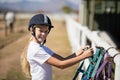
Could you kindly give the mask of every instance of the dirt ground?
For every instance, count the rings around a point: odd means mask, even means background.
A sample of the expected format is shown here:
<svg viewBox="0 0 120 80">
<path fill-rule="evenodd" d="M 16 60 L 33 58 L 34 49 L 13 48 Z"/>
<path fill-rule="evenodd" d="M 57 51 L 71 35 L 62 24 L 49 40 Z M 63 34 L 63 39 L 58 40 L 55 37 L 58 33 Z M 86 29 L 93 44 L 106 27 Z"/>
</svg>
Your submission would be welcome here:
<svg viewBox="0 0 120 80">
<path fill-rule="evenodd" d="M 22 73 L 20 63 L 20 56 L 25 46 L 27 45 L 30 35 L 29 33 L 25 33 L 23 36 L 13 42 L 12 42 L 4 47 L 0 49 L 0 56 L 1 54 L 0 61 L 0 80 L 25 80 L 24 78 L 20 78 L 18 72 L 21 73 Z M 54 27 L 51 31 L 51 32 L 48 36 L 46 45 L 49 47 L 55 52 L 63 56 L 67 56 L 67 55 L 71 54 L 71 49 L 67 35 L 65 24 L 65 22 L 63 21 L 56 20 L 52 20 Z M 63 70 L 53 67 L 53 80 L 71 80 L 73 77 L 76 70 L 78 66 L 78 64 L 76 64 L 76 65 Z M 16 21 L 15 28 L 16 26 L 15 30 L 16 32 L 14 34 L 18 32 L 19 30 L 24 29 L 22 30 L 27 31 L 26 27 L 28 22 L 28 20 L 23 20 L 22 22 L 18 21 Z M 4 28 L 1 26 L 4 26 L 4 22 L 0 22 L 0 39 L 4 38 L 4 30 L 3 32 Z M 14 77 L 13 79 L 10 77 Z"/>
</svg>

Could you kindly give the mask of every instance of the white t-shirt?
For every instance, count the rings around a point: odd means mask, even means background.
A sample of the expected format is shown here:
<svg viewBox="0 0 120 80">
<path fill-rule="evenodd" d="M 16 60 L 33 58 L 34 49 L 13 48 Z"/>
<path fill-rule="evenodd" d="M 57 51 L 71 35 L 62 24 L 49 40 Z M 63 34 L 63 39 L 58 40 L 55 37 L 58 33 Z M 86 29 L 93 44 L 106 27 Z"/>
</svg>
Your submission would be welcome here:
<svg viewBox="0 0 120 80">
<path fill-rule="evenodd" d="M 27 59 L 30 64 L 30 70 L 32 78 L 32 80 L 52 80 L 52 66 L 48 64 L 44 63 L 53 55 L 54 52 L 50 50 L 50 49 L 43 45 L 42 47 L 40 44 L 34 42 L 30 42 L 28 49 L 27 58 Z"/>
</svg>

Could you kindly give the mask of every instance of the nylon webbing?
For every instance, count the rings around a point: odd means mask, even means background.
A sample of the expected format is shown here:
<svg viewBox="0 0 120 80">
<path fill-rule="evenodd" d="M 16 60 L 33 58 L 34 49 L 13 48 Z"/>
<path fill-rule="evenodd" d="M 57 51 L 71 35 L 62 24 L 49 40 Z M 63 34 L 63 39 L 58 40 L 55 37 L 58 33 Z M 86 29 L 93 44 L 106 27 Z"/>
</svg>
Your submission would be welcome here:
<svg viewBox="0 0 120 80">
<path fill-rule="evenodd" d="M 78 76 L 79 72 L 83 73 L 82 78 L 81 80 L 88 80 L 92 78 L 96 78 L 95 77 L 96 74 L 101 61 L 102 60 L 105 53 L 105 52 L 104 48 L 100 47 L 96 47 L 96 51 L 94 55 L 90 58 L 89 59 L 90 63 L 86 71 L 84 70 L 82 70 L 82 69 L 84 62 L 85 61 L 83 61 L 77 70 L 77 71 L 73 79 L 74 80 L 76 80 L 77 76 Z"/>
</svg>

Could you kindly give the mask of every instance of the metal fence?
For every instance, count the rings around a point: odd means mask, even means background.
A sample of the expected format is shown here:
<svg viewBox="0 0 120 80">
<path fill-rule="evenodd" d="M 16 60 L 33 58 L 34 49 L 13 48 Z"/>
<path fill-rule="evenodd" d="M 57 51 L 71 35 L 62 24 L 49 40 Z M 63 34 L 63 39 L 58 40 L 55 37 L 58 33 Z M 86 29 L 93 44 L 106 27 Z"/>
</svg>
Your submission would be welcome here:
<svg viewBox="0 0 120 80">
<path fill-rule="evenodd" d="M 72 49 L 73 52 L 80 48 L 80 47 L 88 44 L 92 46 L 91 47 L 95 48 L 95 46 L 100 46 L 105 48 L 106 49 L 111 48 L 109 47 L 114 47 L 110 45 L 105 41 L 97 35 L 97 31 L 91 31 L 85 26 L 83 26 L 77 22 L 73 19 L 69 17 L 66 17 L 65 21 L 66 19 L 66 23 L 67 29 L 69 39 Z M 120 53 L 119 55 L 120 51 L 119 53 L 115 48 L 112 48 L 108 51 L 111 57 L 116 56 L 114 57 L 115 69 L 114 80 L 120 80 L 120 74 L 119 76 L 120 72 Z M 89 61 L 87 59 L 85 62 L 84 68 L 87 69 Z M 81 76 L 80 74 L 79 78 Z"/>
</svg>

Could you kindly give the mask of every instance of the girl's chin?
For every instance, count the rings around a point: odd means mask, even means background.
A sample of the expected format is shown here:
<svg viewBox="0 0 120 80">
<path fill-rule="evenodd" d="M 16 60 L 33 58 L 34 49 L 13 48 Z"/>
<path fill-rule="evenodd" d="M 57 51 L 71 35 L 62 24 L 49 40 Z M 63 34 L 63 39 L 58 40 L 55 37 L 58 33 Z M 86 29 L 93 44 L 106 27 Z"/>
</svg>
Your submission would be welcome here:
<svg viewBox="0 0 120 80">
<path fill-rule="evenodd" d="M 44 39 L 38 39 L 39 44 L 40 43 L 44 42 Z"/>
</svg>

